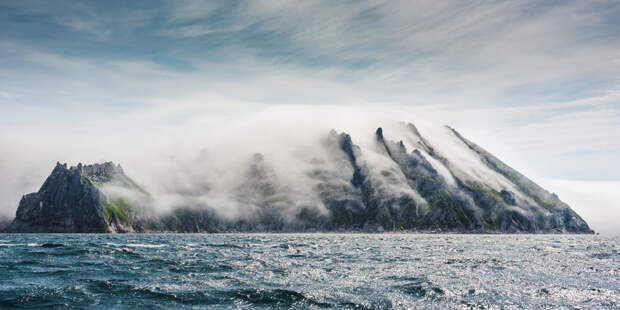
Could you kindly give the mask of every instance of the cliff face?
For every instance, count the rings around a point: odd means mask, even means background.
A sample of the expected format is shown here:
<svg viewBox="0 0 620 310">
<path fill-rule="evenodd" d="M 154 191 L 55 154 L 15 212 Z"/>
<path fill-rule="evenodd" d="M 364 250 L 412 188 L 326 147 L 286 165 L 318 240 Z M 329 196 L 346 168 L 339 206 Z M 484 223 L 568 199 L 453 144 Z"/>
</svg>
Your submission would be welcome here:
<svg viewBox="0 0 620 310">
<path fill-rule="evenodd" d="M 236 186 L 227 187 L 229 192 L 211 192 L 219 178 L 195 173 L 194 169 L 175 171 L 168 180 L 174 180 L 176 185 L 168 188 L 184 199 L 182 204 L 172 205 L 169 211 L 156 216 L 150 208 L 152 202 L 149 194 L 124 174 L 120 166 L 109 163 L 70 167 L 58 163 L 38 192 L 25 195 L 20 202 L 15 219 L 7 230 L 11 232 L 122 232 L 163 231 L 186 232 L 223 232 L 246 231 L 252 232 L 353 231 L 377 232 L 388 231 L 423 231 L 524 233 L 593 233 L 586 222 L 554 194 L 548 192 L 451 128 L 421 130 L 412 124 L 402 123 L 385 130 L 381 128 L 368 133 L 372 138 L 364 144 L 356 144 L 355 138 L 346 133 L 329 132 L 316 147 L 321 157 L 301 162 L 306 167 L 293 183 L 283 175 L 288 170 L 274 169 L 279 163 L 260 153 L 250 157 Z M 226 208 L 235 208 L 241 214 L 224 216 Z M 204 155 L 198 161 L 208 161 Z"/>
<path fill-rule="evenodd" d="M 7 230 L 11 232 L 41 232 L 64 233 L 91 233 L 129 232 L 134 231 L 128 220 L 129 211 L 118 208 L 118 198 L 107 197 L 98 187 L 115 182 L 119 182 L 129 184 L 133 184 L 124 174 L 120 167 L 109 162 L 104 164 L 84 165 L 67 168 L 67 164 L 57 164 L 38 192 L 28 194 L 23 196 L 19 204 L 15 218 Z"/>
<path fill-rule="evenodd" d="M 428 230 L 432 231 L 530 233 L 593 233 L 586 222 L 555 195 L 548 192 L 450 128 L 444 128 L 445 134 L 453 138 L 448 147 L 436 147 L 422 136 L 414 125 L 406 124 L 407 137 L 413 146 L 409 151 L 401 139 L 397 142 L 386 139 L 381 128 L 376 130 L 376 144 L 372 150 L 389 163 L 381 167 L 369 164 L 363 150 L 355 144 L 349 135 L 331 132 L 327 143 L 338 146 L 342 156 L 348 160 L 352 173 L 350 185 L 339 192 L 324 185 L 322 195 L 325 204 L 339 224 L 364 230 Z M 441 154 L 446 149 L 461 154 Z M 454 161 L 454 158 L 461 158 L 472 163 Z M 327 185 L 334 180 L 323 180 Z"/>
<path fill-rule="evenodd" d="M 443 127 L 426 137 L 414 124 L 399 124 L 395 133 L 378 128 L 373 134 L 372 144 L 357 145 L 352 135 L 331 131 L 317 147 L 326 156 L 311 160 L 305 181 L 287 185 L 271 167 L 278 164 L 259 154 L 253 156 L 248 165 L 246 174 L 234 194 L 233 200 L 245 208 L 245 215 L 236 219 L 218 217 L 219 205 L 208 205 L 197 208 L 188 205 L 174 210 L 166 216 L 161 227 L 166 230 L 189 232 L 256 231 L 288 232 L 305 231 L 362 231 L 366 232 L 407 231 L 522 233 L 592 233 L 586 222 L 555 195 L 546 191 L 449 127 Z M 287 188 L 287 186 L 303 187 L 310 184 L 312 188 Z M 318 197 L 318 202 L 304 199 L 308 197 Z"/>
</svg>

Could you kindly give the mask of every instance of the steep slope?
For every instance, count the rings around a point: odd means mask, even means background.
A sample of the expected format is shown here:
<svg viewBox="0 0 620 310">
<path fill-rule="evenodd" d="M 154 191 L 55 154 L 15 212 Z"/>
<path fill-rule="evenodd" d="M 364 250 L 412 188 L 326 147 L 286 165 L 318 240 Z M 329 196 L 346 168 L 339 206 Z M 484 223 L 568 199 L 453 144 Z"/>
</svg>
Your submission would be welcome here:
<svg viewBox="0 0 620 310">
<path fill-rule="evenodd" d="M 349 173 L 349 185 L 339 181 L 339 186 L 334 186 L 331 179 L 324 178 L 317 189 L 326 207 L 331 213 L 332 220 L 336 228 L 359 229 L 366 231 L 379 231 L 403 229 L 412 229 L 419 215 L 419 205 L 422 200 L 418 194 L 404 183 L 404 177 L 396 167 L 392 166 L 381 167 L 379 171 L 371 170 L 365 158 L 363 158 L 361 148 L 354 144 L 350 135 L 330 132 L 325 146 L 331 150 L 332 159 L 343 161 L 351 166 L 343 169 Z M 331 175 L 338 174 L 332 171 Z"/>
<path fill-rule="evenodd" d="M 140 207 L 134 204 L 135 198 L 127 196 L 123 193 L 133 192 L 148 198 L 148 196 L 138 185 L 125 175 L 120 165 L 116 166 L 110 161 L 102 164 L 86 165 L 79 164 L 68 169 L 66 164 L 57 164 L 38 192 L 27 194 L 20 201 L 15 218 L 7 230 L 11 232 L 48 232 L 59 233 L 63 232 L 78 233 L 133 232 L 136 225 L 139 221 Z"/>
<path fill-rule="evenodd" d="M 167 209 L 155 215 L 151 196 L 126 175 L 120 167 L 110 163 L 71 167 L 58 164 L 38 192 L 25 195 L 20 202 L 15 219 L 7 230 L 13 232 L 126 232 L 161 231 L 184 232 L 292 232 L 315 231 L 361 231 L 368 232 L 401 231 L 502 233 L 593 233 L 586 222 L 554 194 L 548 192 L 451 128 L 422 126 L 404 123 L 398 123 L 364 133 L 357 132 L 357 138 L 347 133 L 339 133 L 333 130 L 318 140 L 308 139 L 310 147 L 303 150 L 276 149 L 293 155 L 274 156 L 274 152 L 249 154 L 231 168 L 238 169 L 232 178 L 217 174 L 231 172 L 224 169 L 200 169 L 219 165 L 205 149 L 195 161 L 174 163 L 161 182 L 164 191 L 157 192 L 164 201 L 171 201 Z"/>
<path fill-rule="evenodd" d="M 342 156 L 348 160 L 349 167 L 339 169 L 347 172 L 350 177 L 350 184 L 344 184 L 336 171 L 322 171 L 314 176 L 322 176 L 317 192 L 330 212 L 332 227 L 370 231 L 414 230 L 470 232 L 589 233 L 593 232 L 581 218 L 555 195 L 548 192 L 450 128 L 444 127 L 431 134 L 434 139 L 426 139 L 414 124 L 400 124 L 394 136 L 400 136 L 402 140 L 392 141 L 385 137 L 383 128 L 376 129 L 374 143 L 364 148 L 354 144 L 352 137 L 344 133 L 339 135 L 332 131 L 327 138 L 324 147 L 330 150 L 333 161 L 342 161 Z"/>
<path fill-rule="evenodd" d="M 525 198 L 519 205 L 518 200 L 513 193 L 506 189 L 501 190 L 500 193 L 502 200 L 506 205 L 513 206 L 519 206 L 526 211 L 526 215 L 529 219 L 534 221 L 537 226 L 529 229 L 554 230 L 565 230 L 569 232 L 586 232 L 591 231 L 584 220 L 571 209 L 568 205 L 561 201 L 557 195 L 550 193 L 517 171 L 508 166 L 486 151 L 472 142 L 462 137 L 456 130 L 449 128 L 453 133 L 457 137 L 473 152 L 477 154 L 482 162 L 491 169 L 502 175 L 512 183 Z M 518 220 L 522 216 L 518 215 L 514 220 Z"/>
<path fill-rule="evenodd" d="M 401 140 L 399 149 L 395 147 L 395 143 L 387 144 L 386 148 L 391 150 L 390 154 L 396 153 L 400 150 L 401 156 L 390 155 L 402 168 L 406 175 L 411 175 L 410 179 L 431 205 L 431 212 L 442 218 L 433 217 L 428 220 L 436 226 L 457 229 L 509 232 L 562 232 L 591 233 L 590 227 L 581 218 L 555 195 L 546 191 L 475 144 L 465 139 L 452 128 L 444 127 L 435 132 L 431 132 L 433 140 L 425 138 L 413 124 L 404 125 L 415 148 L 409 156 L 429 159 L 434 162 L 422 165 L 433 175 L 432 166 L 436 172 L 442 170 L 443 177 L 435 179 L 436 188 L 428 191 L 423 188 L 428 179 L 428 175 L 410 173 L 411 165 L 415 166 L 416 159 L 403 165 L 402 155 L 404 148 Z M 451 214 L 456 215 L 458 219 L 445 217 Z M 437 199 L 429 199 L 427 195 L 433 195 Z"/>
</svg>

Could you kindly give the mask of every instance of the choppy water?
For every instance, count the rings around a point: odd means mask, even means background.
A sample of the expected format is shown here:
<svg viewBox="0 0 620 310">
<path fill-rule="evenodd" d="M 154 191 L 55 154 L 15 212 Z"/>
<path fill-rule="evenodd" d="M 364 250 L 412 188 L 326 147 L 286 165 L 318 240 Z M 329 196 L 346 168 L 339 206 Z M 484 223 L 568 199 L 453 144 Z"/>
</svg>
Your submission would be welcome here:
<svg viewBox="0 0 620 310">
<path fill-rule="evenodd" d="M 68 235 L 0 235 L 0 308 L 162 308 L 242 308 L 249 307 L 272 308 L 470 308 L 620 308 L 620 239 L 594 236 L 482 235 L 416 235 L 394 234 L 372 235 L 303 234 L 177 235 Z"/>
</svg>

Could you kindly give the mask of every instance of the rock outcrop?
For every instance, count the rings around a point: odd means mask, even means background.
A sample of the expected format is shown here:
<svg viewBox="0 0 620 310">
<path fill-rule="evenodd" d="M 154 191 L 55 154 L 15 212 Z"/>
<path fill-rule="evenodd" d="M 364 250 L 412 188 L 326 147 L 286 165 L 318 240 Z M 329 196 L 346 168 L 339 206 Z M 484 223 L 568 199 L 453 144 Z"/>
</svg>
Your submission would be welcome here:
<svg viewBox="0 0 620 310">
<path fill-rule="evenodd" d="M 382 166 L 370 166 L 364 158 L 363 150 L 353 143 L 351 136 L 332 132 L 327 142 L 337 146 L 350 164 L 352 175 L 350 189 L 339 194 L 332 190 L 327 194 L 323 193 L 324 203 L 331 212 L 334 221 L 339 221 L 349 228 L 364 230 L 374 226 L 379 231 L 409 230 L 467 232 L 540 233 L 593 233 L 586 222 L 555 195 L 550 193 L 505 164 L 449 127 L 444 128 L 446 135 L 452 136 L 454 145 L 447 147 L 437 147 L 423 137 L 414 125 L 408 123 L 405 127 L 409 134 L 410 142 L 417 142 L 412 150 L 408 150 L 403 141 L 388 141 L 381 127 L 376 130 L 376 144 L 372 151 L 380 154 L 387 163 Z M 453 162 L 454 157 L 442 154 L 442 149 L 466 153 L 473 163 Z"/>
<path fill-rule="evenodd" d="M 233 200 L 247 213 L 235 219 L 218 216 L 219 205 L 208 205 L 197 208 L 186 206 L 175 210 L 165 218 L 164 228 L 172 231 L 199 232 L 249 231 L 253 232 L 328 231 L 354 231 L 367 232 L 406 231 L 484 233 L 593 233 L 586 222 L 555 195 L 548 192 L 459 134 L 449 127 L 441 128 L 444 141 L 425 138 L 413 124 L 402 124 L 398 134 L 405 134 L 400 141 L 387 138 L 385 129 L 379 128 L 374 132 L 374 144 L 360 147 L 349 134 L 331 131 L 319 146 L 326 157 L 313 159 L 307 174 L 308 179 L 292 186 L 313 185 L 311 189 L 301 190 L 306 196 L 318 196 L 319 203 L 299 204 L 302 197 L 278 180 L 280 176 L 271 168 L 275 163 L 265 156 L 256 153 L 249 162 L 247 171 L 237 189 Z"/>
<path fill-rule="evenodd" d="M 57 163 L 55 167 L 38 192 L 27 194 L 22 197 L 17 210 L 15 218 L 7 230 L 11 232 L 46 233 L 98 233 L 121 232 L 133 232 L 132 221 L 134 211 L 124 197 L 106 195 L 100 188 L 108 185 L 117 184 L 126 189 L 135 190 L 140 188 L 132 180 L 125 176 L 121 167 L 110 162 L 101 164 L 87 165 L 79 164 L 73 167 L 68 168 L 66 164 Z"/>
</svg>

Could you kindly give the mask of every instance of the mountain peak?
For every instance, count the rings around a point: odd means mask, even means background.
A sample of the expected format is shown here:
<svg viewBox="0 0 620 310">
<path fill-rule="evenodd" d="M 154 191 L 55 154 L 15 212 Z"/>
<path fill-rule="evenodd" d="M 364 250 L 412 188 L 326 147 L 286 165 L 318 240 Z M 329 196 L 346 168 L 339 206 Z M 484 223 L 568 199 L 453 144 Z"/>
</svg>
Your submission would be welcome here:
<svg viewBox="0 0 620 310">
<path fill-rule="evenodd" d="M 115 203 L 113 197 L 109 197 L 102 192 L 99 186 L 107 184 L 118 178 L 127 189 L 134 183 L 125 176 L 120 165 L 115 165 L 111 162 L 98 163 L 89 165 L 78 164 L 67 169 L 67 163 L 61 164 L 58 161 L 55 167 L 38 192 L 28 194 L 23 196 L 19 204 L 15 219 L 9 227 L 9 231 L 16 232 L 99 232 L 132 231 L 131 227 L 123 227 L 116 217 L 111 217 L 107 208 L 111 204 Z"/>
<path fill-rule="evenodd" d="M 381 141 L 385 140 L 384 139 L 383 133 L 383 129 L 380 127 L 378 127 L 376 131 L 376 135 L 378 140 Z"/>
<path fill-rule="evenodd" d="M 121 168 L 120 164 L 116 165 L 110 161 L 111 162 L 98 163 L 87 165 L 78 164 L 77 168 L 83 175 L 97 177 L 112 177 L 118 175 L 124 175 L 123 169 Z"/>
</svg>

